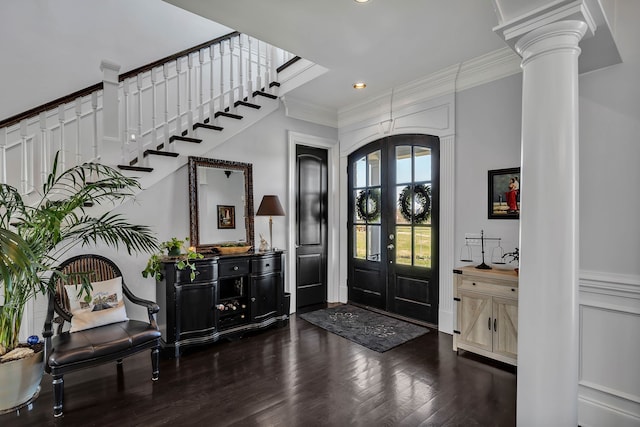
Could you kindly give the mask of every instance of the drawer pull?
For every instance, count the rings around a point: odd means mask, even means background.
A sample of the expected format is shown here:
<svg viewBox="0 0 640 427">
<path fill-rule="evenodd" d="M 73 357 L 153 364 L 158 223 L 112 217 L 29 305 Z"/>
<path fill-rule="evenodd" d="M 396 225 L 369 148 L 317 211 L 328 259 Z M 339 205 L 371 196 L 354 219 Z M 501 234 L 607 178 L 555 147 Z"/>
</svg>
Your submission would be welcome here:
<svg viewBox="0 0 640 427">
<path fill-rule="evenodd" d="M 474 286 L 476 286 L 476 283 L 474 282 L 471 284 Z"/>
<path fill-rule="evenodd" d="M 514 292 L 515 292 L 515 288 L 511 288 L 511 291 Z"/>
<path fill-rule="evenodd" d="M 270 264 L 265 264 L 265 267 L 270 267 Z"/>
<path fill-rule="evenodd" d="M 240 268 L 238 266 L 234 266 L 233 269 L 235 271 L 236 271 Z"/>
</svg>

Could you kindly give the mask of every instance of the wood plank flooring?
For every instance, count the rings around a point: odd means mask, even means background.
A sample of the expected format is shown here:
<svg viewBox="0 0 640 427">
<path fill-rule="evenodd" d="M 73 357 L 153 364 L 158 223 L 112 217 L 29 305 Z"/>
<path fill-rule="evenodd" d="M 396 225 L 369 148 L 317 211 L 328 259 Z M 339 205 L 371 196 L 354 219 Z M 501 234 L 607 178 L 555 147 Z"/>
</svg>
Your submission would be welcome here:
<svg viewBox="0 0 640 427">
<path fill-rule="evenodd" d="M 197 426 L 515 426 L 516 378 L 513 368 L 467 353 L 456 354 L 452 349 L 452 337 L 432 330 L 427 334 L 384 353 L 377 353 L 294 317 L 286 327 L 268 329 L 232 342 L 224 341 L 186 351 L 180 359 L 162 358 L 159 382 L 151 382 L 150 356 L 148 352 L 126 359 L 121 370 L 113 364 L 66 375 L 64 417 L 53 419 L 51 378 L 45 374 L 41 393 L 29 411 L 0 416 L 1 426 Z"/>
</svg>

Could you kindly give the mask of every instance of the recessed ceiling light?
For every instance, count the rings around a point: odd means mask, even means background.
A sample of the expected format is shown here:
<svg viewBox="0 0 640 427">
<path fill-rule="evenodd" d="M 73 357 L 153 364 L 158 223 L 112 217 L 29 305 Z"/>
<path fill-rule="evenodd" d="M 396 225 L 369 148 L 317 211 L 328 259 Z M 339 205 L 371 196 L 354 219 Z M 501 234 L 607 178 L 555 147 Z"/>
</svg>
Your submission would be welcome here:
<svg viewBox="0 0 640 427">
<path fill-rule="evenodd" d="M 366 88 L 366 83 L 362 82 L 357 82 L 353 84 L 353 87 L 356 89 L 362 89 Z"/>
<path fill-rule="evenodd" d="M 355 2 L 360 3 L 365 3 L 369 1 L 370 0 L 354 0 Z"/>
</svg>

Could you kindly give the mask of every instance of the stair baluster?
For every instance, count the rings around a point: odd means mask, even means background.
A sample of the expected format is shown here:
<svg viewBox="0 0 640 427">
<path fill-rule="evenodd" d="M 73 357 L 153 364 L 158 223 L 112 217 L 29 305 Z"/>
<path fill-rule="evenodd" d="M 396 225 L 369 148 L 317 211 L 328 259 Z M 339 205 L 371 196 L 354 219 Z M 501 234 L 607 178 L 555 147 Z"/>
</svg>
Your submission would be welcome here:
<svg viewBox="0 0 640 427">
<path fill-rule="evenodd" d="M 150 71 L 151 89 L 152 102 L 151 115 L 151 144 L 150 142 L 151 149 L 157 149 L 158 142 L 157 133 L 157 77 L 156 68 L 152 68 Z"/>
<path fill-rule="evenodd" d="M 129 151 L 128 144 L 131 133 L 129 127 L 129 91 L 130 93 L 129 87 L 130 83 L 128 78 L 123 81 L 123 93 L 124 97 L 123 106 L 124 115 L 123 116 L 124 120 L 123 123 L 121 145 L 122 143 L 122 152 L 121 165 L 129 165 Z"/>
<path fill-rule="evenodd" d="M 204 49 L 200 49 L 198 52 L 198 57 L 200 66 L 199 69 L 199 89 L 198 112 L 198 117 L 197 122 L 202 122 L 204 119 L 204 58 Z M 193 130 L 193 127 L 189 128 Z"/>
<path fill-rule="evenodd" d="M 193 129 L 193 74 L 193 55 L 188 53 L 187 58 L 187 62 L 188 66 L 187 73 L 187 83 L 188 81 L 187 94 L 188 99 L 187 102 L 187 130 L 190 131 Z"/>
<path fill-rule="evenodd" d="M 76 149 L 75 158 L 75 164 L 82 164 L 81 143 L 82 142 L 81 135 L 81 127 L 82 105 L 82 98 L 78 97 L 75 101 L 76 130 L 76 138 L 75 151 Z"/>
<path fill-rule="evenodd" d="M 224 96 L 225 92 L 224 85 L 224 41 L 221 41 L 219 45 L 220 61 L 220 77 L 219 75 L 220 83 L 219 106 L 218 112 L 223 112 L 225 107 L 224 104 Z M 210 119 L 213 120 L 214 116 Z"/>
<path fill-rule="evenodd" d="M 214 91 L 215 86 L 214 82 L 214 78 L 215 74 L 214 67 L 215 52 L 214 45 L 209 45 L 210 69 L 210 90 L 209 113 L 209 118 L 210 124 L 213 124 L 213 120 L 215 111 L 215 105 L 214 98 L 215 100 Z M 204 122 L 204 118 L 202 121 Z"/>
</svg>

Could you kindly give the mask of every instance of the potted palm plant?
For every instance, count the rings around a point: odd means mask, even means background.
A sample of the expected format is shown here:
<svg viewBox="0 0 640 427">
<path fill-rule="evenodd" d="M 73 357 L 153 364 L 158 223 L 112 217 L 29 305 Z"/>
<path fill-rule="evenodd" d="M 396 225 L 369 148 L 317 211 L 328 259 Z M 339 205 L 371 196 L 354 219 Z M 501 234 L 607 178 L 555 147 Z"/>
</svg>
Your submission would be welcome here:
<svg viewBox="0 0 640 427">
<path fill-rule="evenodd" d="M 36 201 L 32 203 L 25 202 L 18 189 L 6 184 L 0 184 L 0 223 L 2 251 L 0 258 L 0 278 L 4 293 L 4 297 L 0 311 L 0 357 L 5 357 L 20 346 L 18 339 L 25 304 L 38 294 L 46 294 L 51 277 L 55 276 L 65 282 L 66 278 L 56 267 L 67 252 L 78 245 L 87 246 L 101 243 L 116 249 L 124 247 L 129 254 L 136 252 L 151 252 L 157 249 L 157 239 L 147 226 L 131 224 L 119 214 L 110 212 L 92 215 L 91 206 L 110 204 L 114 206 L 133 196 L 140 186 L 137 180 L 123 175 L 115 169 L 96 163 L 87 163 L 62 171 L 58 171 L 58 154 L 56 154 L 51 170 Z M 0 413 L 16 409 L 28 402 L 37 392 L 43 369 L 42 351 L 35 355 L 40 361 L 34 364 L 31 356 L 0 364 L 0 382 L 3 390 L 0 396 Z M 23 383 L 3 376 L 3 372 L 22 372 L 23 367 L 16 367 L 15 363 L 29 363 L 38 371 L 35 375 L 37 382 L 28 392 L 17 390 Z M 90 287 L 88 281 L 82 287 Z M 25 402 L 23 395 L 28 394 Z"/>
</svg>

